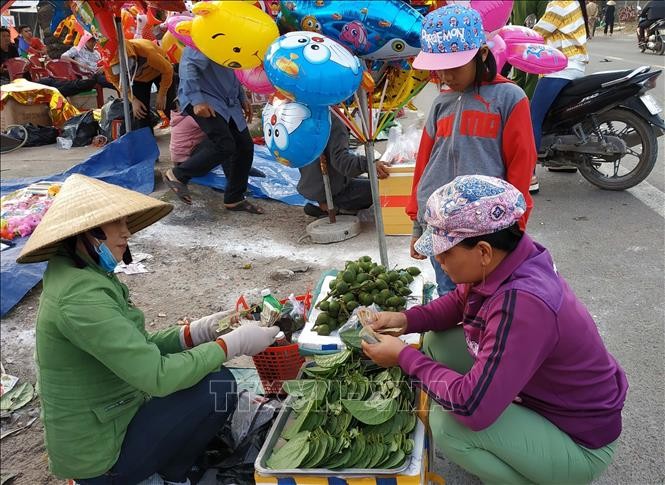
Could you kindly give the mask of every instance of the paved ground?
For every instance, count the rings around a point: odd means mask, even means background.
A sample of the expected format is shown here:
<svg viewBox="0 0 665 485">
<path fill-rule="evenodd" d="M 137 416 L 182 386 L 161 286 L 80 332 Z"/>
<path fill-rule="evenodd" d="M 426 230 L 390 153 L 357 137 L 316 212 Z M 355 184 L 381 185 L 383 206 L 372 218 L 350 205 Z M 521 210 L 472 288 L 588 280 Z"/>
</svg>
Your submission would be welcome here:
<svg viewBox="0 0 665 485">
<path fill-rule="evenodd" d="M 578 175 L 556 174 L 540 170 L 541 192 L 537 195 L 529 229 L 532 236 L 550 249 L 560 270 L 593 314 L 608 347 L 628 373 L 630 390 L 624 413 L 624 429 L 613 464 L 597 482 L 601 484 L 659 484 L 665 482 L 663 459 L 665 455 L 665 395 L 664 391 L 665 347 L 664 269 L 665 166 L 663 159 L 665 136 L 659 139 L 659 158 L 656 168 L 646 182 L 625 192 L 606 192 L 591 186 Z M 56 152 L 50 148 L 22 150 L 2 158 L 2 177 L 11 177 L 55 173 L 84 159 L 95 150 L 86 148 Z M 588 72 L 615 69 L 626 69 L 645 64 L 662 67 L 664 58 L 638 52 L 633 37 L 618 33 L 614 38 L 596 37 L 591 43 L 591 61 Z M 337 264 L 346 258 L 364 255 L 375 242 L 371 227 L 367 227 L 360 237 L 330 248 L 324 255 L 317 247 L 303 248 L 292 240 L 275 244 L 270 249 L 288 258 L 297 252 L 299 259 L 315 261 L 322 265 Z M 442 459 L 437 459 L 436 468 L 451 484 L 474 484 L 476 480 Z M 405 238 L 392 237 L 388 239 L 391 262 L 400 263 L 408 261 Z M 179 236 L 181 245 L 198 244 L 197 234 L 184 231 Z M 245 241 L 233 241 L 230 233 L 227 242 L 250 253 L 257 250 Z M 664 82 L 661 77 L 654 93 L 661 104 L 665 104 L 663 90 Z M 163 134 L 158 140 L 163 154 L 167 153 L 168 138 Z"/>
</svg>

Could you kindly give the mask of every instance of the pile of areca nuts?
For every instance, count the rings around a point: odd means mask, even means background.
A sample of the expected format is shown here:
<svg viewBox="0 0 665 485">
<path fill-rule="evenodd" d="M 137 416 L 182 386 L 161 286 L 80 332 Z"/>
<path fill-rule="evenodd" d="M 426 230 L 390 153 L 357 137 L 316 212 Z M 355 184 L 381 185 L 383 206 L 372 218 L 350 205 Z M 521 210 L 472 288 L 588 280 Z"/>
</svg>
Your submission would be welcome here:
<svg viewBox="0 0 665 485">
<path fill-rule="evenodd" d="M 406 307 L 407 299 L 412 292 L 409 287 L 421 270 L 416 267 L 389 270 L 382 265 L 376 263 L 368 256 L 364 256 L 355 261 L 347 261 L 343 271 L 339 271 L 335 279 L 330 282 L 328 295 L 316 305 L 320 312 L 315 322 L 313 330 L 320 335 L 327 335 L 336 330 L 348 320 L 354 310 L 360 306 L 369 306 L 374 304 L 384 311 L 401 311 Z"/>
</svg>

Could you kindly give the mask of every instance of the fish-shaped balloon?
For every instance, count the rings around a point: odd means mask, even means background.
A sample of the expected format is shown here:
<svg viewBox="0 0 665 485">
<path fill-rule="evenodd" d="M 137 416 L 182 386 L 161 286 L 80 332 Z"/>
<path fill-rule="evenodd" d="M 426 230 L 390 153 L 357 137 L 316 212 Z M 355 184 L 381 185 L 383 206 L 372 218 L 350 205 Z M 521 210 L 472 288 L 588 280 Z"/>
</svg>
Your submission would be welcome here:
<svg viewBox="0 0 665 485">
<path fill-rule="evenodd" d="M 298 30 L 314 30 L 340 43 L 360 57 L 371 59 L 393 60 L 415 56 L 420 50 L 420 37 L 423 15 L 406 3 L 399 0 L 374 1 L 330 0 L 294 0 L 282 2 L 282 11 L 277 21 L 283 26 Z"/>
</svg>

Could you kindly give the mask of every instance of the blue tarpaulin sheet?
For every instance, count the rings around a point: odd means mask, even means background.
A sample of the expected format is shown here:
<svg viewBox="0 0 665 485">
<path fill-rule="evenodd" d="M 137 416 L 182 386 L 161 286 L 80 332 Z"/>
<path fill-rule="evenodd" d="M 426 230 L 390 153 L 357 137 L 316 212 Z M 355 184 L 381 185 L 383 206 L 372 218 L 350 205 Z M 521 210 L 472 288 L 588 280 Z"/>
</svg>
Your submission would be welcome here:
<svg viewBox="0 0 665 485">
<path fill-rule="evenodd" d="M 1 181 L 0 192 L 3 195 L 43 180 L 59 182 L 76 173 L 82 174 L 147 194 L 154 190 L 154 164 L 160 153 L 155 141 L 147 128 L 131 132 L 101 149 L 85 161 L 62 173 L 46 177 L 19 178 Z M 303 206 L 308 201 L 297 193 L 296 187 L 300 176 L 299 170 L 280 165 L 265 147 L 256 145 L 253 166 L 265 174 L 265 177 L 250 177 L 249 189 L 253 197 L 274 199 L 290 205 Z M 40 281 L 47 263 L 21 265 L 15 262 L 28 238 L 14 240 L 16 246 L 0 253 L 1 268 L 0 273 L 1 294 L 0 317 L 4 315 L 19 302 L 24 295 Z M 205 176 L 193 179 L 192 182 L 222 190 L 226 188 L 226 178 L 220 166 Z"/>
<path fill-rule="evenodd" d="M 82 174 L 147 194 L 154 190 L 154 164 L 160 153 L 154 138 L 150 133 L 148 128 L 129 133 L 104 147 L 85 161 L 62 173 L 46 177 L 39 177 L 3 180 L 0 186 L 0 191 L 3 195 L 42 180 L 58 182 L 64 181 L 71 174 Z M 0 290 L 1 296 L 0 315 L 3 316 L 20 301 L 23 296 L 40 281 L 47 263 L 27 264 L 17 264 L 16 260 L 28 238 L 15 239 L 16 247 L 0 252 Z"/>
<path fill-rule="evenodd" d="M 298 169 L 287 167 L 277 162 L 266 147 L 255 145 L 254 156 L 252 167 L 257 169 L 264 173 L 266 177 L 250 177 L 249 184 L 251 195 L 256 198 L 268 198 L 280 201 L 289 205 L 304 206 L 308 201 L 298 193 L 296 187 L 301 175 Z M 192 182 L 218 189 L 224 190 L 226 186 L 226 180 L 222 167 L 218 166 L 205 176 L 192 179 Z"/>
</svg>

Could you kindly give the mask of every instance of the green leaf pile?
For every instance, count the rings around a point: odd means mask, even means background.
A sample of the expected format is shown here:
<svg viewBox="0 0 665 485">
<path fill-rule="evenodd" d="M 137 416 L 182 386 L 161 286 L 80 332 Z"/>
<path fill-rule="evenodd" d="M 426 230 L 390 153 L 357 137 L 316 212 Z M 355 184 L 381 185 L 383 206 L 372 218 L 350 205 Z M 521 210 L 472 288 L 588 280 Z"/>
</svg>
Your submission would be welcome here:
<svg viewBox="0 0 665 485">
<path fill-rule="evenodd" d="M 388 270 L 383 266 L 372 261 L 371 257 L 364 256 L 355 261 L 347 261 L 344 270 L 339 272 L 334 280 L 330 282 L 330 291 L 316 307 L 321 311 L 315 322 L 314 330 L 320 335 L 328 335 L 347 321 L 353 311 L 360 306 L 368 306 L 375 304 L 385 311 L 400 311 L 405 308 L 408 297 L 411 293 L 409 286 L 420 273 L 419 269 L 415 267 L 410 267 L 403 269 Z"/>
<path fill-rule="evenodd" d="M 413 450 L 414 442 L 411 436 L 416 426 L 413 391 L 399 368 L 383 369 L 368 361 L 362 360 L 360 354 L 347 350 L 334 354 L 314 357 L 314 364 L 304 369 L 305 379 L 284 382 L 284 389 L 290 396 L 288 404 L 292 409 L 291 416 L 280 437 L 281 446 L 273 451 L 267 462 L 268 467 L 275 470 L 304 469 L 395 469 L 402 465 Z"/>
</svg>

